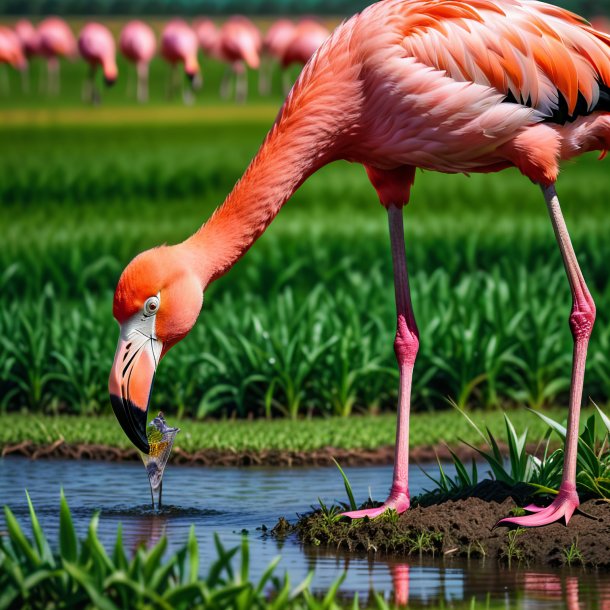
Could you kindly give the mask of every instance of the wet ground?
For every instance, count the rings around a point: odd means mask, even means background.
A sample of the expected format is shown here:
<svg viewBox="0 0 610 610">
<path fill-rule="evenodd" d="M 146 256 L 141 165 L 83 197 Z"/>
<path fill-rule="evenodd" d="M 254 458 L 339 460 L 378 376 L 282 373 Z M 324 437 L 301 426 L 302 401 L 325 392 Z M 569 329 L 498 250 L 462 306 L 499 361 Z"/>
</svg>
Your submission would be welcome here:
<svg viewBox="0 0 610 610">
<path fill-rule="evenodd" d="M 281 543 L 257 530 L 263 524 L 271 528 L 282 514 L 295 522 L 297 514 L 306 512 L 319 497 L 326 503 L 345 499 L 343 483 L 335 468 L 214 468 L 169 466 L 166 473 L 163 495 L 165 507 L 158 513 L 150 510 L 147 478 L 142 464 L 52 460 L 33 461 L 10 456 L 0 461 L 0 504 L 9 504 L 22 523 L 27 524 L 27 507 L 23 489 L 28 488 L 46 533 L 54 540 L 58 529 L 59 488 L 63 486 L 79 532 L 83 535 L 94 510 L 101 510 L 99 535 L 107 547 L 113 542 L 119 521 L 123 524 L 123 539 L 132 550 L 140 543 L 152 543 L 165 533 L 173 550 L 185 542 L 191 524 L 195 524 L 201 550 L 203 570 L 215 554 L 212 534 L 217 531 L 226 547 L 238 544 L 245 529 L 248 533 L 252 558 L 252 577 L 258 577 L 272 558 L 281 553 L 280 572 L 288 571 L 294 584 L 314 570 L 313 589 L 322 591 L 346 570 L 347 575 L 341 589 L 347 596 L 357 592 L 365 598 L 374 590 L 413 607 L 438 607 L 440 600 L 447 605 L 474 598 L 500 603 L 505 606 L 530 609 L 610 607 L 610 575 L 589 570 L 561 568 L 508 567 L 491 560 L 421 559 L 416 555 L 398 559 L 376 554 L 336 552 L 323 545 L 301 545 L 293 535 Z M 390 467 L 354 467 L 346 469 L 358 501 L 364 501 L 370 491 L 373 497 L 382 497 L 389 486 L 391 475 Z M 416 466 L 411 469 L 412 493 L 416 494 L 432 484 Z M 433 474 L 438 467 L 429 466 Z M 4 523 L 0 515 L 0 531 Z"/>
</svg>

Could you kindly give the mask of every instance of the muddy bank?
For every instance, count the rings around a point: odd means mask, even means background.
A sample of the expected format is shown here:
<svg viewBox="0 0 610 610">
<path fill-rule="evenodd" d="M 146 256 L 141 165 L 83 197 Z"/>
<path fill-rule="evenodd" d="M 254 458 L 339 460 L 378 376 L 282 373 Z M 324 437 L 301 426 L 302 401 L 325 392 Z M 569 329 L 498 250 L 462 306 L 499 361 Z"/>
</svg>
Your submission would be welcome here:
<svg viewBox="0 0 610 610">
<path fill-rule="evenodd" d="M 249 451 L 224 450 L 207 448 L 192 452 L 186 451 L 178 446 L 172 452 L 169 461 L 174 464 L 212 466 L 269 466 L 288 467 L 311 466 L 333 466 L 332 457 L 343 466 L 392 465 L 394 456 L 394 446 L 386 446 L 370 449 L 349 449 L 329 447 L 308 451 L 277 450 Z M 7 444 L 0 448 L 0 456 L 19 455 L 32 459 L 53 458 L 107 461 L 140 461 L 140 453 L 134 448 L 122 448 L 105 445 L 80 443 L 76 444 L 67 443 L 61 438 L 53 443 L 42 445 L 28 441 L 12 444 Z M 416 463 L 424 463 L 437 460 L 437 456 L 442 460 L 451 460 L 451 454 L 446 445 L 414 447 L 410 452 L 410 459 Z M 452 451 L 464 461 L 479 457 L 477 453 L 467 445 L 453 446 Z M 538 448 L 536 444 L 527 449 L 533 454 Z M 504 451 L 506 447 L 499 443 L 500 448 Z"/>
<path fill-rule="evenodd" d="M 280 522 L 274 531 L 277 536 L 296 531 L 300 540 L 309 544 L 329 546 L 350 551 L 381 552 L 396 556 L 423 555 L 449 558 L 454 557 L 481 558 L 512 565 L 582 566 L 610 570 L 610 502 L 589 499 L 581 505 L 582 514 L 574 514 L 568 527 L 558 523 L 541 528 L 519 529 L 493 528 L 500 518 L 510 515 L 515 508 L 527 500 L 527 488 L 521 488 L 513 492 L 499 484 L 488 481 L 480 484 L 471 492 L 476 496 L 425 506 L 415 506 L 402 515 L 383 516 L 375 520 L 359 520 L 354 522 L 344 519 L 333 521 L 319 512 L 303 516 L 295 526 L 288 526 L 286 522 Z"/>
</svg>

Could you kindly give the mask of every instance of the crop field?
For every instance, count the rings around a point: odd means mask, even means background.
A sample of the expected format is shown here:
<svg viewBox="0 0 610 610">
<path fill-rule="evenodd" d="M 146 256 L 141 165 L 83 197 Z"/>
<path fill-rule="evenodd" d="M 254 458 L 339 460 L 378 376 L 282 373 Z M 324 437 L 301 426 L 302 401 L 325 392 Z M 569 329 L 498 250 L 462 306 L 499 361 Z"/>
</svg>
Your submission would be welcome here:
<svg viewBox="0 0 610 610">
<path fill-rule="evenodd" d="M 122 268 L 143 248 L 180 241 L 193 232 L 225 197 L 261 143 L 281 101 L 279 94 L 243 107 L 221 104 L 216 94 L 218 66 L 193 107 L 164 103 L 161 89 L 151 105 L 140 108 L 125 101 L 125 83 L 119 82 L 100 108 L 87 108 L 78 101 L 82 64 L 65 69 L 65 92 L 57 101 L 17 92 L 20 83 L 12 75 L 14 95 L 0 100 L 0 227 L 0 410 L 87 414 L 108 412 L 106 380 L 116 344 L 117 327 L 111 314 L 112 294 Z M 386 216 L 361 167 L 340 162 L 319 171 L 296 194 L 262 238 L 235 268 L 207 290 L 202 317 L 188 338 L 170 352 L 159 369 L 152 406 L 187 416 L 269 416 L 337 415 L 394 410 L 397 377 L 392 346 L 394 327 L 393 285 Z M 415 372 L 414 403 L 417 410 L 444 408 L 450 399 L 462 407 L 565 406 L 570 373 L 571 339 L 567 322 L 571 301 L 567 282 L 540 191 L 513 170 L 494 175 L 465 177 L 419 172 L 405 219 L 408 261 L 422 345 Z M 598 308 L 584 392 L 602 406 L 610 398 L 610 298 L 607 265 L 610 255 L 610 224 L 606 209 L 610 187 L 607 163 L 589 156 L 565 167 L 558 188 L 577 253 Z M 156 65 L 152 71 L 163 81 L 163 66 Z"/>
</svg>

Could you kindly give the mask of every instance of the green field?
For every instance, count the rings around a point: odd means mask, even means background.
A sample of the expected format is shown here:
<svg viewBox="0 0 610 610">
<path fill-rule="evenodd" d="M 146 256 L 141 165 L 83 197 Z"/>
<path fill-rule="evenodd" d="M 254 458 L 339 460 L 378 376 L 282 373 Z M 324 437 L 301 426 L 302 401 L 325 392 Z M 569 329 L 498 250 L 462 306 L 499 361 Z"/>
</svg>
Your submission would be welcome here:
<svg viewBox="0 0 610 610">
<path fill-rule="evenodd" d="M 373 417 L 333 417 L 295 422 L 286 419 L 243 421 L 220 420 L 201 422 L 171 417 L 171 424 L 180 427 L 181 433 L 177 436 L 175 445 L 188 453 L 209 449 L 234 452 L 271 450 L 305 452 L 331 447 L 339 449 L 373 449 L 394 444 L 396 419 L 391 413 Z M 30 440 L 38 446 L 50 445 L 58 439 L 63 439 L 67 445 L 92 444 L 123 448 L 132 446 L 112 415 L 93 418 L 81 416 L 36 416 L 21 414 L 5 414 L 0 432 L 0 448 Z M 441 413 L 418 413 L 412 417 L 410 438 L 412 447 L 448 445 L 455 448 L 463 441 L 480 446 L 482 440 L 464 416 L 455 410 Z M 538 443 L 549 429 L 542 420 L 526 410 L 517 410 L 509 416 L 519 434 L 527 428 L 529 441 Z M 489 427 L 497 439 L 507 442 L 502 411 L 498 410 L 487 413 L 477 412 L 471 417 L 479 428 Z M 562 423 L 567 417 L 567 409 L 549 409 L 547 415 Z M 583 421 L 594 411 L 587 408 L 583 413 Z"/>
<path fill-rule="evenodd" d="M 81 64 L 65 70 L 67 86 L 59 101 L 19 93 L 0 102 L 0 227 L 0 409 L 91 414 L 108 412 L 106 382 L 119 332 L 111 314 L 112 292 L 122 269 L 141 249 L 182 240 L 199 226 L 225 197 L 259 146 L 281 101 L 280 95 L 242 107 L 221 103 L 211 85 L 194 107 L 164 103 L 160 91 L 147 108 L 125 102 L 121 81 L 101 108 L 85 108 L 78 99 Z M 361 167 L 339 161 L 317 173 L 296 194 L 251 252 L 226 276 L 208 289 L 201 319 L 189 337 L 170 352 L 159 368 L 152 408 L 190 416 L 258 416 L 347 415 L 354 412 L 394 411 L 397 381 L 393 351 L 394 315 L 392 274 L 385 214 Z M 463 405 L 491 409 L 512 405 L 565 405 L 570 372 L 571 339 L 567 321 L 571 303 L 568 285 L 540 191 L 513 170 L 494 175 L 452 176 L 419 172 L 405 221 L 414 306 L 421 333 L 421 348 L 415 371 L 414 405 L 419 411 L 446 407 L 449 398 Z M 607 163 L 588 156 L 566 167 L 558 186 L 577 253 L 599 309 L 592 342 L 584 393 L 603 406 L 610 398 L 610 298 L 607 265 L 610 254 L 610 222 L 605 209 L 610 186 Z M 152 73 L 162 77 L 164 67 L 157 64 Z"/>
</svg>

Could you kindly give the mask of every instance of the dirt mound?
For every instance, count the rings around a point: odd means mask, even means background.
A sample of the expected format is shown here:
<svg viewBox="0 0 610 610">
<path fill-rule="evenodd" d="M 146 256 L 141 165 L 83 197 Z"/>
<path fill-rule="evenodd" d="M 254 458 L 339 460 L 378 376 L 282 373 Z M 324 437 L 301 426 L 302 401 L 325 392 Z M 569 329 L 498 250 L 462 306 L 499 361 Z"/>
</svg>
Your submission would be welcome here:
<svg viewBox="0 0 610 610">
<path fill-rule="evenodd" d="M 522 529 L 494 528 L 499 519 L 510 514 L 517 506 L 509 494 L 500 502 L 486 500 L 478 497 L 454 500 L 428 506 L 415 506 L 402 515 L 388 514 L 374 520 L 350 521 L 346 519 L 334 520 L 320 511 L 301 517 L 293 530 L 303 542 L 318 545 L 322 544 L 353 551 L 382 552 L 398 556 L 417 555 L 443 555 L 447 557 L 482 557 L 513 565 L 579 565 L 610 569 L 610 502 L 598 500 L 585 501 L 580 507 L 582 512 L 573 516 L 568 527 L 558 523 L 541 528 Z M 487 486 L 487 492 L 491 491 L 493 484 Z"/>
</svg>

